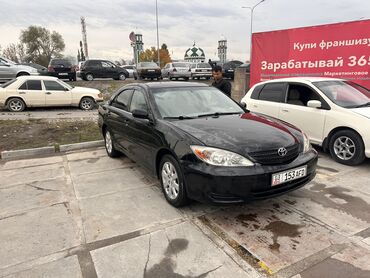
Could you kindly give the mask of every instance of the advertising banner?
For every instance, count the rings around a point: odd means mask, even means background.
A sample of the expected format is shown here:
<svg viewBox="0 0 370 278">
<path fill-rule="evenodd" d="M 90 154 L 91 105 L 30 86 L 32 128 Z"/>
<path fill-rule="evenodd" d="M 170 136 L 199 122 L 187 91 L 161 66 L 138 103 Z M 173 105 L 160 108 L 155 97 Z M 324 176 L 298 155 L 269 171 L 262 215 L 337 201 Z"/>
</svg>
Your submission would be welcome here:
<svg viewBox="0 0 370 278">
<path fill-rule="evenodd" d="M 273 79 L 291 77 L 326 77 L 341 78 L 353 81 L 369 89 L 370 87 L 370 20 L 357 21 L 317 26 L 275 31 L 268 32 L 254 33 L 252 37 L 251 86 L 258 82 Z"/>
</svg>

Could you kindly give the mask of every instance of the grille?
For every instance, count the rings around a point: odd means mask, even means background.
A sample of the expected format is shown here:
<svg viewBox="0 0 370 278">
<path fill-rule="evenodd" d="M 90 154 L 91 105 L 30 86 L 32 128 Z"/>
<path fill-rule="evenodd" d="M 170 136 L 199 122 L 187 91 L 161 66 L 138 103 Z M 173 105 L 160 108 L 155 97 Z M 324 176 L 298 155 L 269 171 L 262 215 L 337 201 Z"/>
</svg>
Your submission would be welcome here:
<svg viewBox="0 0 370 278">
<path fill-rule="evenodd" d="M 278 148 L 276 149 L 264 151 L 254 152 L 249 153 L 249 155 L 259 163 L 261 164 L 268 165 L 272 165 L 289 163 L 293 161 L 299 154 L 299 143 L 288 147 L 285 147 L 288 153 L 284 156 L 279 156 L 278 152 Z"/>
</svg>

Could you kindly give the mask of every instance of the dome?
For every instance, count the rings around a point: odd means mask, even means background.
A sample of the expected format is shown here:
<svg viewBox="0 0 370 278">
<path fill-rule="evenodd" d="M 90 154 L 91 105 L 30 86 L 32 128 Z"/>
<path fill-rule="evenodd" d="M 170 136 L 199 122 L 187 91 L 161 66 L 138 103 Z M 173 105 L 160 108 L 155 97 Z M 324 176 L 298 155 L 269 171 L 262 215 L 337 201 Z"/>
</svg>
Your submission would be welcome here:
<svg viewBox="0 0 370 278">
<path fill-rule="evenodd" d="M 187 49 L 185 53 L 184 58 L 185 61 L 198 62 L 203 62 L 205 59 L 205 54 L 202 48 L 196 46 L 195 43 L 194 43 L 192 47 Z"/>
</svg>

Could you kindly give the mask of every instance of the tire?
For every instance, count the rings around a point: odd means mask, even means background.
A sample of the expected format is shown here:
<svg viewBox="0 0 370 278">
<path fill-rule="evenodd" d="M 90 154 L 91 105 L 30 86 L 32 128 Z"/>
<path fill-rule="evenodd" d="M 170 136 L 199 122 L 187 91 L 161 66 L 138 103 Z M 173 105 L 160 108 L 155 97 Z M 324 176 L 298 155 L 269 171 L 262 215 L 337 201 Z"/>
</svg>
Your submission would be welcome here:
<svg viewBox="0 0 370 278">
<path fill-rule="evenodd" d="M 173 156 L 169 155 L 164 155 L 160 163 L 159 172 L 159 176 L 163 193 L 168 203 L 175 207 L 180 207 L 185 205 L 189 203 L 189 200 L 187 196 L 186 191 L 183 174 L 179 165 L 177 161 Z"/>
<path fill-rule="evenodd" d="M 22 112 L 25 108 L 26 107 L 25 103 L 22 99 L 18 98 L 10 98 L 7 102 L 7 109 L 12 112 Z"/>
<path fill-rule="evenodd" d="M 17 74 L 16 77 L 23 76 L 29 76 L 30 74 L 25 72 L 21 72 Z"/>
<path fill-rule="evenodd" d="M 329 143 L 329 151 L 331 156 L 336 162 L 347 165 L 352 166 L 358 165 L 362 163 L 365 159 L 364 144 L 362 138 L 355 132 L 351 130 L 342 130 L 337 132 L 330 138 Z"/>
<path fill-rule="evenodd" d="M 80 106 L 80 109 L 88 111 L 86 110 L 92 110 L 95 106 L 95 101 L 90 97 L 83 97 L 80 101 L 79 108 Z"/>
<path fill-rule="evenodd" d="M 107 129 L 105 129 L 104 134 L 104 138 L 106 153 L 107 151 L 108 156 L 114 158 L 114 157 L 118 157 L 122 154 L 120 152 L 115 149 L 114 145 L 114 141 L 112 136 L 109 130 Z"/>
<path fill-rule="evenodd" d="M 89 73 L 88 74 L 87 73 L 85 77 L 87 81 L 93 81 L 94 77 L 93 74 Z"/>
<path fill-rule="evenodd" d="M 185 77 L 184 80 L 187 81 L 190 79 L 187 77 Z"/>
<path fill-rule="evenodd" d="M 126 77 L 124 73 L 120 73 L 118 77 L 118 79 L 122 81 L 126 80 Z"/>
</svg>

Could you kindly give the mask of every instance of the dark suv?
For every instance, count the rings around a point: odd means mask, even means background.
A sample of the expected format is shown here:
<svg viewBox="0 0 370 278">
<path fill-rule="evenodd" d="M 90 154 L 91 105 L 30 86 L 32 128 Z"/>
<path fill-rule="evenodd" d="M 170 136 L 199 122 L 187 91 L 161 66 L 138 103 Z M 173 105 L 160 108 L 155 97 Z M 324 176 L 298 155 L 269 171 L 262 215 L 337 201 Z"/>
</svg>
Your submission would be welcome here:
<svg viewBox="0 0 370 278">
<path fill-rule="evenodd" d="M 223 77 L 227 78 L 234 79 L 234 75 L 235 69 L 239 66 L 243 64 L 241 61 L 240 61 L 235 60 L 231 61 L 224 63 L 222 67 Z"/>
<path fill-rule="evenodd" d="M 92 81 L 95 78 L 112 78 L 116 80 L 124 80 L 129 77 L 129 73 L 124 69 L 107 60 L 87 60 L 81 67 L 80 72 L 81 78 L 88 81 Z"/>
<path fill-rule="evenodd" d="M 75 68 L 70 61 L 66 59 L 56 58 L 55 59 L 51 59 L 48 66 L 48 74 L 52 76 L 57 77 L 61 79 L 68 79 L 71 81 L 76 81 L 76 73 Z"/>
</svg>

